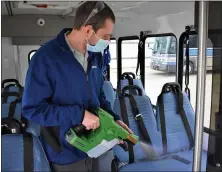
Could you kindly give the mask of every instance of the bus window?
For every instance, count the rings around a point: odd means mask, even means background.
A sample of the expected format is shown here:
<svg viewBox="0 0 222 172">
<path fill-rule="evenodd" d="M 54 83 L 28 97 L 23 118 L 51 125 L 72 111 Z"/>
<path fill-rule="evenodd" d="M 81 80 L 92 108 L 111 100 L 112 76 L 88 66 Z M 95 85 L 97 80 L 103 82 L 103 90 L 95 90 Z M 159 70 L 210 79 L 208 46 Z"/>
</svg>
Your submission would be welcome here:
<svg viewBox="0 0 222 172">
<path fill-rule="evenodd" d="M 189 38 L 189 74 L 190 72 L 189 78 L 190 98 L 191 103 L 194 110 L 195 110 L 196 102 L 196 93 L 197 73 L 197 69 L 198 49 L 198 35 L 196 34 L 194 35 L 190 35 Z M 206 67 L 207 72 L 206 75 L 206 81 L 205 104 L 205 110 L 204 123 L 204 127 L 205 127 L 209 128 L 210 126 L 211 103 L 211 99 L 212 81 L 212 74 L 209 72 L 212 70 L 212 66 L 213 58 L 212 60 L 213 54 L 213 45 L 210 39 L 208 38 L 207 42 Z M 184 70 L 183 87 L 185 90 L 185 70 L 186 72 L 185 59 L 184 62 Z M 185 47 L 186 47 L 184 43 L 184 54 L 185 52 Z"/>
<path fill-rule="evenodd" d="M 192 48 L 197 48 L 198 40 L 197 35 L 190 35 L 189 38 L 189 47 Z"/>
<path fill-rule="evenodd" d="M 117 49 L 116 40 L 111 40 L 111 42 L 109 46 L 110 53 L 111 57 L 110 68 L 110 81 L 115 89 L 117 85 Z"/>
<path fill-rule="evenodd" d="M 170 72 L 176 71 L 176 49 L 177 45 L 176 38 L 173 36 L 159 36 L 155 37 L 148 37 L 145 42 L 145 47 L 146 45 L 145 52 L 146 56 L 145 57 L 145 86 L 146 92 L 150 98 L 153 104 L 156 104 L 157 98 L 164 84 L 168 82 L 175 82 L 176 76 L 176 72 L 172 73 Z M 153 42 L 153 46 L 151 49 L 147 46 L 151 43 L 149 42 Z"/>
<path fill-rule="evenodd" d="M 176 40 L 174 36 L 172 39 L 172 41 L 169 47 L 168 54 L 175 54 L 176 52 Z"/>
<path fill-rule="evenodd" d="M 135 73 L 136 71 L 137 64 L 138 50 L 138 46 L 139 40 L 125 40 L 123 41 L 122 42 L 122 73 L 127 72 L 131 72 Z"/>
</svg>

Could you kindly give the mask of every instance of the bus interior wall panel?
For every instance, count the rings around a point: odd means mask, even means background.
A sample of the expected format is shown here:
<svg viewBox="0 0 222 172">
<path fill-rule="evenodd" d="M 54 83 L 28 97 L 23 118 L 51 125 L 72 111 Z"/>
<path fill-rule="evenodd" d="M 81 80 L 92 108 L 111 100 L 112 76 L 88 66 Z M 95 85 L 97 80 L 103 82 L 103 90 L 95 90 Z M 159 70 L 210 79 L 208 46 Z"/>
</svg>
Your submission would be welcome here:
<svg viewBox="0 0 222 172">
<path fill-rule="evenodd" d="M 46 42 L 56 37 L 12 37 L 12 45 L 42 45 Z"/>
<path fill-rule="evenodd" d="M 73 17 L 69 17 L 63 18 L 59 16 L 41 15 L 17 15 L 12 17 L 8 16 L 2 16 L 2 36 L 7 37 L 54 37 L 64 28 L 72 28 L 74 19 Z M 37 22 L 39 18 L 43 18 L 45 20 L 45 24 L 43 26 L 39 26 Z"/>
<path fill-rule="evenodd" d="M 14 56 L 15 58 L 14 49 L 14 48 L 12 44 L 12 39 L 9 37 L 2 37 L 2 60 L 1 58 L 2 64 L 2 69 L 1 80 L 3 81 L 5 79 L 12 78 L 16 78 L 16 66 Z"/>
<path fill-rule="evenodd" d="M 19 54 L 18 54 L 20 62 L 20 64 L 21 74 L 20 79 L 21 77 L 20 82 L 23 86 L 25 83 L 26 72 L 27 72 L 29 64 L 28 63 L 28 57 L 29 53 L 33 50 L 36 50 L 40 48 L 40 46 L 38 45 L 20 45 L 19 47 L 18 45 Z"/>
</svg>

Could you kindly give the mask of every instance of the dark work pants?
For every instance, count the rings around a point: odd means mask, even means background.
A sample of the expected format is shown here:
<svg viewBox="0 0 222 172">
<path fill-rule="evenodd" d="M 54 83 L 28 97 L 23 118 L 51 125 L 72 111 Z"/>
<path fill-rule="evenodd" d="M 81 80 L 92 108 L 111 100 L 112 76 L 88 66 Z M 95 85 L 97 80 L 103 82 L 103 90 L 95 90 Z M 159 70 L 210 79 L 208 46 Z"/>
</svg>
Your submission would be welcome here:
<svg viewBox="0 0 222 172">
<path fill-rule="evenodd" d="M 72 164 L 64 165 L 60 165 L 51 163 L 51 166 L 52 172 L 94 172 L 98 171 L 98 163 L 97 161 L 99 160 L 95 159 L 87 158 L 87 159 L 80 161 L 77 162 Z"/>
</svg>

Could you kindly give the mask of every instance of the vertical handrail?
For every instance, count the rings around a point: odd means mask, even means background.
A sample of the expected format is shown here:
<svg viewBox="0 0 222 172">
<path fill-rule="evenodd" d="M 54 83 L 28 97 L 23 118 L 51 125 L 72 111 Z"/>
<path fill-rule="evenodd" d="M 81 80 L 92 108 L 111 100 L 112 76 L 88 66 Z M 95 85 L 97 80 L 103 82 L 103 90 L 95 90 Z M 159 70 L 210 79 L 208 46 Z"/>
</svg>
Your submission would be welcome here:
<svg viewBox="0 0 222 172">
<path fill-rule="evenodd" d="M 184 57 L 184 41 L 186 37 L 187 33 L 185 32 L 183 32 L 180 37 L 179 40 L 179 53 L 177 63 L 177 71 L 176 80 L 179 84 L 181 88 L 182 91 L 183 85 L 183 73 Z"/>
<path fill-rule="evenodd" d="M 185 53 L 186 61 L 185 59 L 186 64 L 185 77 L 185 91 L 187 94 L 190 101 L 190 96 L 189 81 L 189 74 L 190 76 L 189 69 L 190 65 L 189 67 L 190 60 L 189 55 L 189 41 L 190 27 L 188 26 L 186 26 L 186 30 L 187 34 L 186 39 L 186 46 Z"/>
<path fill-rule="evenodd" d="M 207 35 L 208 29 L 208 19 L 207 21 L 208 13 L 208 2 L 204 1 L 200 1 L 199 10 L 199 19 L 198 38 L 199 42 L 198 47 L 199 51 L 198 52 L 198 64 L 197 85 L 196 105 L 195 126 L 195 144 L 194 148 L 193 165 L 193 171 L 200 171 L 201 169 L 202 146 L 203 132 L 204 113 L 205 95 L 206 72 L 206 46 L 208 34 Z"/>
</svg>

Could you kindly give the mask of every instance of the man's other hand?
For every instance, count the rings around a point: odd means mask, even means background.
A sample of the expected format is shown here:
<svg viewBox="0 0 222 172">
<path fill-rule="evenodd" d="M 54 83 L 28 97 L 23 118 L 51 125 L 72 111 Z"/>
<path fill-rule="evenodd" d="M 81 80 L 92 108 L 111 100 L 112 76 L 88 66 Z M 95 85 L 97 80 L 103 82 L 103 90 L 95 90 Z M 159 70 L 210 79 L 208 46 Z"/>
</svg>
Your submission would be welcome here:
<svg viewBox="0 0 222 172">
<path fill-rule="evenodd" d="M 121 126 L 126 129 L 129 133 L 133 134 L 133 132 L 125 123 L 120 120 L 115 121 Z"/>
<path fill-rule="evenodd" d="M 85 111 L 84 118 L 82 123 L 86 128 L 88 130 L 93 129 L 93 130 L 99 127 L 100 125 L 99 118 L 95 115 L 86 110 Z"/>
</svg>

